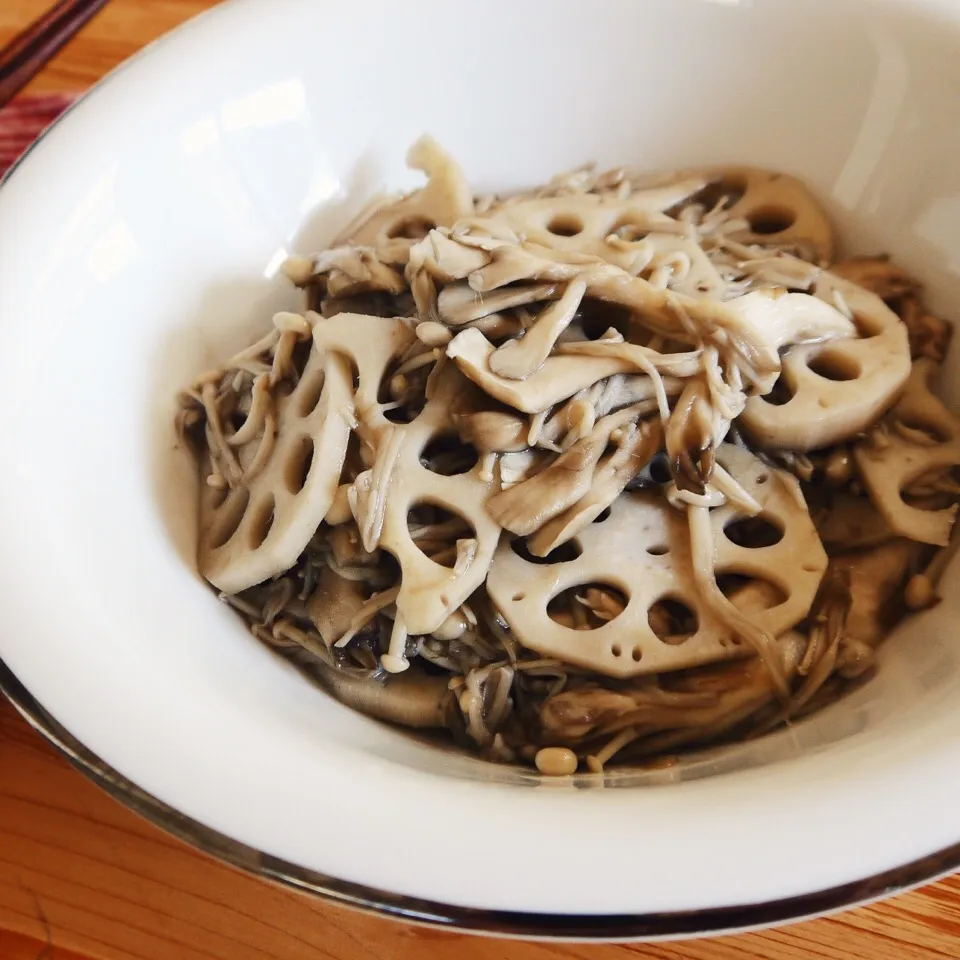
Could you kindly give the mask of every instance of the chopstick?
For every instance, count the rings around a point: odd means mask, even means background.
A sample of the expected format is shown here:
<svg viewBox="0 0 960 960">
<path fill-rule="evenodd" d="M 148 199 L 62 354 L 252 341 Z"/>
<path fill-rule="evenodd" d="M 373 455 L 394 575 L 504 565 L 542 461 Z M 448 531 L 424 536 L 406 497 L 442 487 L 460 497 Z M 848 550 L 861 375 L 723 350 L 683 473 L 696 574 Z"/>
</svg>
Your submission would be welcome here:
<svg viewBox="0 0 960 960">
<path fill-rule="evenodd" d="M 18 35 L 0 51 L 0 107 L 4 106 L 38 74 L 57 54 L 106 4 L 109 0 L 60 0 L 51 9 Z"/>
</svg>

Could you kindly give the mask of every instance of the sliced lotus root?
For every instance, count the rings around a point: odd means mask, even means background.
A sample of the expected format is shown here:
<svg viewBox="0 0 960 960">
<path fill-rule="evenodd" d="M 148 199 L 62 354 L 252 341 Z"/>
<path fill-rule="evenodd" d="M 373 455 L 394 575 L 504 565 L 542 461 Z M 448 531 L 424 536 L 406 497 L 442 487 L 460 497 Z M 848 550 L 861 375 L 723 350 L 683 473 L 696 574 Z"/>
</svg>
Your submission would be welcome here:
<svg viewBox="0 0 960 960">
<path fill-rule="evenodd" d="M 695 584 L 686 517 L 658 494 L 628 493 L 615 500 L 609 511 L 554 554 L 540 560 L 529 553 L 520 539 L 502 541 L 487 578 L 487 590 L 520 642 L 544 655 L 616 678 L 683 669 L 745 655 L 746 649 L 699 597 Z M 710 516 L 715 547 L 713 562 L 717 574 L 763 581 L 763 586 L 747 594 L 743 612 L 771 636 L 778 636 L 807 615 L 828 562 L 794 479 L 769 467 L 745 450 L 724 445 L 717 453 L 718 462 L 761 504 L 761 514 L 745 521 L 728 506 L 715 509 Z M 613 617 L 596 629 L 574 629 L 554 620 L 556 604 L 577 589 L 583 601 L 598 605 L 601 617 Z M 780 602 L 763 610 L 757 600 L 766 588 Z M 664 633 L 663 622 L 681 623 L 681 633 Z M 609 598 L 618 594 L 627 601 L 622 608 Z"/>
<path fill-rule="evenodd" d="M 299 382 L 292 392 L 276 401 L 274 426 L 268 420 L 264 429 L 276 431 L 275 442 L 268 461 L 248 484 L 233 489 L 225 495 L 204 485 L 201 500 L 199 564 L 201 573 L 219 590 L 233 595 L 293 567 L 335 498 L 354 412 L 351 365 L 341 356 L 313 347 Z M 247 443 L 238 453 L 246 467 L 258 442 Z"/>
<path fill-rule="evenodd" d="M 829 263 L 833 258 L 834 236 L 830 221 L 820 205 L 801 181 L 789 175 L 748 166 L 731 166 L 695 172 L 708 180 L 711 192 L 719 196 L 727 193 L 737 198 L 727 212 L 730 219 L 745 219 L 750 228 L 728 234 L 731 238 L 750 244 L 774 245 L 802 250 L 821 263 Z"/>
<path fill-rule="evenodd" d="M 839 277 L 824 272 L 814 284 L 814 295 L 829 304 L 843 303 L 853 315 L 860 336 L 840 338 L 827 343 L 796 344 L 783 357 L 781 379 L 770 394 L 749 399 L 741 420 L 760 445 L 770 448 L 785 448 L 797 451 L 812 450 L 839 443 L 869 428 L 885 412 L 902 388 L 912 368 L 906 327 L 879 297 Z M 758 294 L 748 294 L 742 301 Z M 736 309 L 737 302 L 727 305 Z"/>
<path fill-rule="evenodd" d="M 647 278 L 661 268 L 665 287 L 668 277 L 673 288 L 693 296 L 720 297 L 725 286 L 716 269 L 698 244 L 683 234 L 674 220 L 663 212 L 706 185 L 703 178 L 690 178 L 667 186 L 636 192 L 624 199 L 592 194 L 566 194 L 553 197 L 509 201 L 487 214 L 486 219 L 507 225 L 514 234 L 525 242 L 554 250 L 597 257 L 636 275 L 642 271 Z"/>
<path fill-rule="evenodd" d="M 920 359 L 915 362 L 905 391 L 884 422 L 864 441 L 855 446 L 854 453 L 861 478 L 873 503 L 896 534 L 922 542 L 943 546 L 947 544 L 957 511 L 956 505 L 938 509 L 924 509 L 906 501 L 903 495 L 913 486 L 928 486 L 935 502 L 938 481 L 947 483 L 946 491 L 951 494 L 956 484 L 950 472 L 960 464 L 960 422 L 929 389 L 938 368 L 932 360 Z"/>
<path fill-rule="evenodd" d="M 405 263 L 410 246 L 439 226 L 451 227 L 460 219 L 474 213 L 473 193 L 459 165 L 428 135 L 414 142 L 407 155 L 407 165 L 423 172 L 429 177 L 426 186 L 396 202 L 376 208 L 352 230 L 348 229 L 338 243 L 374 247 L 390 262 Z"/>
<path fill-rule="evenodd" d="M 434 632 L 484 581 L 500 536 L 500 527 L 487 516 L 484 506 L 494 483 L 484 478 L 479 463 L 466 473 L 448 476 L 437 473 L 420 463 L 422 453 L 432 441 L 455 435 L 451 414 L 473 389 L 453 365 L 448 365 L 437 377 L 431 397 L 419 416 L 409 424 L 389 424 L 381 435 L 377 463 L 368 476 L 362 475 L 355 486 L 380 483 L 381 489 L 373 491 L 373 500 L 354 500 L 362 507 L 371 503 L 382 512 L 376 544 L 393 554 L 401 567 L 401 586 L 396 600 L 397 620 L 389 656 L 382 661 L 389 671 L 403 670 L 403 642 L 406 634 L 423 635 Z M 437 507 L 465 521 L 470 528 L 457 543 L 457 556 L 446 566 L 427 556 L 414 542 L 407 522 L 412 509 L 422 504 Z M 362 531 L 366 520 L 363 509 L 357 519 Z"/>
<path fill-rule="evenodd" d="M 391 424 L 384 415 L 380 398 L 381 385 L 390 372 L 392 364 L 418 341 L 412 324 L 404 320 L 341 312 L 329 320 L 314 316 L 314 344 L 321 353 L 336 353 L 349 359 L 357 376 L 356 394 L 354 400 L 357 418 L 361 425 L 360 435 L 372 444 L 376 435 Z"/>
</svg>

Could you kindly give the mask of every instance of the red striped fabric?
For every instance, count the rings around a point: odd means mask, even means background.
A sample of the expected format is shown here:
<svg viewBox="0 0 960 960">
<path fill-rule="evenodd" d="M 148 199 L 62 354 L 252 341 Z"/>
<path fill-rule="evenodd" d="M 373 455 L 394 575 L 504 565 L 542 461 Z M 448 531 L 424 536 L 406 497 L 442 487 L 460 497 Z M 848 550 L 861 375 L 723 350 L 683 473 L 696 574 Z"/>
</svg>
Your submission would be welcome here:
<svg viewBox="0 0 960 960">
<path fill-rule="evenodd" d="M 0 177 L 10 167 L 21 154 L 52 121 L 74 100 L 72 96 L 60 94 L 22 97 L 15 100 L 0 111 Z"/>
</svg>

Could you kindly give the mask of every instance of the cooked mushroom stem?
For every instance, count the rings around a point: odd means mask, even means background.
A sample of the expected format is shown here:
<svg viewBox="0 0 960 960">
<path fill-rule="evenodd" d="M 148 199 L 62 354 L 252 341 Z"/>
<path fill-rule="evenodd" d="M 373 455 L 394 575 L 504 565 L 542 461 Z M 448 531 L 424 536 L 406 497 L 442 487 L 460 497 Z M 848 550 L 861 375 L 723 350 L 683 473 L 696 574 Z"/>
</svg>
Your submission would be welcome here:
<svg viewBox="0 0 960 960">
<path fill-rule="evenodd" d="M 545 524 L 529 539 L 528 544 L 531 553 L 542 557 L 563 544 L 568 542 L 612 504 L 626 486 L 650 460 L 660 447 L 662 433 L 659 423 L 630 424 L 625 427 L 626 432 L 616 449 L 596 471 L 589 491 L 572 506 Z"/>
<path fill-rule="evenodd" d="M 582 280 L 575 280 L 569 284 L 560 299 L 547 307 L 522 339 L 510 340 L 498 348 L 488 360 L 490 369 L 500 376 L 515 380 L 525 379 L 541 368 L 549 356 L 558 338 L 573 320 L 587 288 Z"/>
<path fill-rule="evenodd" d="M 317 666 L 321 681 L 331 694 L 347 706 L 379 719 L 412 728 L 427 729 L 445 727 L 445 706 L 450 697 L 445 677 L 430 677 L 415 671 L 410 671 L 382 682 L 348 676 L 333 668 Z"/>
</svg>

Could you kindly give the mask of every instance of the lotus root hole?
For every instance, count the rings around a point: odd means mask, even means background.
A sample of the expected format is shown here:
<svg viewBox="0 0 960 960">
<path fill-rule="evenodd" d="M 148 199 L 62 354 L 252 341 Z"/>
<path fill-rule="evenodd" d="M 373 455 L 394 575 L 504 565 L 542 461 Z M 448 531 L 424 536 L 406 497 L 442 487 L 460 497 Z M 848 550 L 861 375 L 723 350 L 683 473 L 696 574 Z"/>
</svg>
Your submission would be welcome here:
<svg viewBox="0 0 960 960">
<path fill-rule="evenodd" d="M 666 212 L 673 217 L 677 217 L 685 208 L 696 205 L 701 206 L 705 212 L 709 212 L 722 204 L 724 209 L 729 210 L 742 200 L 747 190 L 747 183 L 744 178 L 734 175 L 728 175 L 711 182 L 692 195 L 671 208 Z"/>
<path fill-rule="evenodd" d="M 665 644 L 676 645 L 684 643 L 698 631 L 698 619 L 694 610 L 680 598 L 667 595 L 658 600 L 648 609 L 648 623 L 654 634 Z"/>
<path fill-rule="evenodd" d="M 250 526 L 249 541 L 249 549 L 258 549 L 265 541 L 269 535 L 275 520 L 275 500 L 273 495 L 269 494 L 256 505 L 253 520 Z"/>
<path fill-rule="evenodd" d="M 771 580 L 751 573 L 731 569 L 716 573 L 716 582 L 721 593 L 739 607 L 746 609 L 749 614 L 776 608 L 790 599 L 787 592 Z"/>
<path fill-rule="evenodd" d="M 610 517 L 611 513 L 611 509 L 608 507 L 606 507 L 594 518 L 593 523 L 601 523 L 606 521 Z"/>
<path fill-rule="evenodd" d="M 286 464 L 284 475 L 285 482 L 288 492 L 294 495 L 298 494 L 304 487 L 313 464 L 314 452 L 314 440 L 308 435 L 302 435 L 295 444 L 292 452 Z"/>
<path fill-rule="evenodd" d="M 522 592 L 514 594 L 512 598 L 513 602 L 520 602 L 524 600 L 526 596 L 525 593 Z"/>
<path fill-rule="evenodd" d="M 827 348 L 817 353 L 808 363 L 809 369 L 822 378 L 833 381 L 850 381 L 858 378 L 863 370 L 858 359 L 840 350 Z"/>
<path fill-rule="evenodd" d="M 618 657 L 622 656 L 622 647 L 618 644 L 611 644 L 610 651 L 614 657 Z"/>
<path fill-rule="evenodd" d="M 323 389 L 325 378 L 323 370 L 314 370 L 308 376 L 305 381 L 301 383 L 299 390 L 298 411 L 301 417 L 307 417 L 314 411 L 319 404 Z"/>
<path fill-rule="evenodd" d="M 582 548 L 576 539 L 571 540 L 555 548 L 546 555 L 541 557 L 531 553 L 526 538 L 518 537 L 511 541 L 510 546 L 514 553 L 522 559 L 530 563 L 541 565 L 558 564 L 575 561 L 582 553 Z"/>
<path fill-rule="evenodd" d="M 642 658 L 643 654 L 642 648 L 639 646 L 635 646 L 631 653 L 632 658 L 634 662 L 640 662 Z"/>
<path fill-rule="evenodd" d="M 249 491 L 245 489 L 239 489 L 229 496 L 218 512 L 209 539 L 209 548 L 213 550 L 221 548 L 233 537 L 240 525 L 246 511 L 249 500 Z"/>
<path fill-rule="evenodd" d="M 738 546 L 750 549 L 755 549 L 773 546 L 782 540 L 784 532 L 782 527 L 777 520 L 765 513 L 758 516 L 741 518 L 727 524 L 724 529 L 727 539 Z"/>
<path fill-rule="evenodd" d="M 785 374 L 781 373 L 770 392 L 762 397 L 768 403 L 775 406 L 781 406 L 786 404 L 792 399 L 795 394 L 795 390 L 787 381 Z"/>
<path fill-rule="evenodd" d="M 652 459 L 649 466 L 649 474 L 652 481 L 657 484 L 661 485 L 670 483 L 672 479 L 672 475 L 670 471 L 669 458 L 665 452 L 659 451 Z"/>
<path fill-rule="evenodd" d="M 657 557 L 666 555 L 669 551 L 668 545 L 661 543 L 646 546 L 646 551 L 649 555 Z"/>
<path fill-rule="evenodd" d="M 423 217 L 412 216 L 397 220 L 389 226 L 386 234 L 389 239 L 402 239 L 421 240 L 429 234 L 436 226 L 435 222 Z"/>
<path fill-rule="evenodd" d="M 455 433 L 439 434 L 431 439 L 420 454 L 420 463 L 427 469 L 434 473 L 445 476 L 455 476 L 469 473 L 476 465 L 479 459 L 479 454 L 473 446 L 463 442 Z"/>
<path fill-rule="evenodd" d="M 596 340 L 601 338 L 612 328 L 629 341 L 634 330 L 631 311 L 624 307 L 592 298 L 584 298 L 575 317 L 575 322 L 579 324 L 585 338 L 589 340 Z"/>
<path fill-rule="evenodd" d="M 756 481 L 757 485 L 762 485 L 766 484 L 769 480 L 769 475 L 765 473 L 762 473 L 757 476 Z"/>
<path fill-rule="evenodd" d="M 548 616 L 557 623 L 568 628 L 586 631 L 598 629 L 617 618 L 627 606 L 628 597 L 622 590 L 608 583 L 598 582 L 589 582 L 568 587 L 555 595 L 548 604 L 547 609 Z"/>
<path fill-rule="evenodd" d="M 606 232 L 608 236 L 612 234 L 616 235 L 622 240 L 629 242 L 638 242 L 645 238 L 648 234 L 648 230 L 643 226 L 637 223 L 630 215 L 619 217 Z"/>
<path fill-rule="evenodd" d="M 409 508 L 407 518 L 408 531 L 416 546 L 428 557 L 441 566 L 453 569 L 457 559 L 457 548 L 449 544 L 476 538 L 476 530 L 468 520 L 443 506 L 429 501 L 421 501 L 414 504 Z"/>
<path fill-rule="evenodd" d="M 784 232 L 792 226 L 796 220 L 795 212 L 783 206 L 765 206 L 748 214 L 747 219 L 753 233 L 766 236 L 770 236 Z"/>
<path fill-rule="evenodd" d="M 402 363 L 402 358 L 395 357 L 386 368 L 379 385 L 377 397 L 378 403 L 387 408 L 382 411 L 384 418 L 393 423 L 404 424 L 412 422 L 422 411 L 425 398 L 424 392 L 417 387 L 416 378 L 426 377 L 432 369 L 432 365 L 422 366 L 409 373 L 396 373 Z"/>
<path fill-rule="evenodd" d="M 883 325 L 879 323 L 874 319 L 863 313 L 854 310 L 852 319 L 860 339 L 870 339 L 882 333 L 884 329 Z"/>
<path fill-rule="evenodd" d="M 576 236 L 582 232 L 584 228 L 584 223 L 579 217 L 566 214 L 558 214 L 551 219 L 547 224 L 546 229 L 551 233 L 558 236 L 571 237 Z"/>
</svg>

